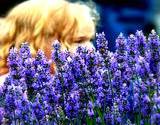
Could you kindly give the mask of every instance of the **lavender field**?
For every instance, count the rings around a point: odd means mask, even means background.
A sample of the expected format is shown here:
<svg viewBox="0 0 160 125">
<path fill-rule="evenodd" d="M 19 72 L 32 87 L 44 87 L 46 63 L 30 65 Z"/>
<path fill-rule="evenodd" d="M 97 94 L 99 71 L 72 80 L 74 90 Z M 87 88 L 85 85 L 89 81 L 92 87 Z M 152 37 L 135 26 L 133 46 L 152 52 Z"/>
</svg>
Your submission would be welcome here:
<svg viewBox="0 0 160 125">
<path fill-rule="evenodd" d="M 35 58 L 31 56 L 31 54 L 28 43 L 23 43 L 20 49 L 12 48 L 8 57 L 9 71 L 9 75 L 6 79 L 2 88 L 0 88 L 0 124 L 25 125 L 160 125 L 160 41 L 159 37 L 154 30 L 146 37 L 142 31 L 137 31 L 133 36 L 133 34 L 126 38 L 121 33 L 116 40 L 116 51 L 111 53 L 108 49 L 108 42 L 105 37 L 104 33 L 96 34 L 96 42 L 97 50 L 88 50 L 79 46 L 75 54 L 65 51 L 61 51 L 61 44 L 57 41 L 54 42 L 51 60 L 47 60 L 43 51 L 39 50 Z M 50 66 L 53 62 L 56 66 L 56 70 L 54 75 L 50 73 Z"/>
</svg>

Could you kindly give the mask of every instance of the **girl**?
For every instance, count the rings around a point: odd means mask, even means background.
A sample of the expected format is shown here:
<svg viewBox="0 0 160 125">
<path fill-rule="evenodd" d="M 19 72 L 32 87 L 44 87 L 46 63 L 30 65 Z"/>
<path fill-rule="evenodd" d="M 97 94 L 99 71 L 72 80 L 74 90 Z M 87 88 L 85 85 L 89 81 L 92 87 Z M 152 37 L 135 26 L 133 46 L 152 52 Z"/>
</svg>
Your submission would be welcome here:
<svg viewBox="0 0 160 125">
<path fill-rule="evenodd" d="M 50 58 L 52 41 L 56 40 L 60 41 L 62 46 L 62 50 L 68 50 L 74 52 L 79 44 L 90 48 L 94 48 L 90 40 L 94 37 L 95 31 L 96 21 L 97 17 L 93 15 L 94 10 L 85 5 L 78 3 L 71 3 L 67 1 L 63 0 L 30 0 L 22 3 L 13 8 L 5 17 L 0 19 L 0 83 L 2 83 L 7 75 L 8 71 L 7 62 L 7 58 L 9 50 L 12 46 L 19 48 L 21 43 L 26 41 L 29 42 L 30 47 L 32 55 L 34 56 L 39 48 L 44 51 L 48 59 Z"/>
</svg>

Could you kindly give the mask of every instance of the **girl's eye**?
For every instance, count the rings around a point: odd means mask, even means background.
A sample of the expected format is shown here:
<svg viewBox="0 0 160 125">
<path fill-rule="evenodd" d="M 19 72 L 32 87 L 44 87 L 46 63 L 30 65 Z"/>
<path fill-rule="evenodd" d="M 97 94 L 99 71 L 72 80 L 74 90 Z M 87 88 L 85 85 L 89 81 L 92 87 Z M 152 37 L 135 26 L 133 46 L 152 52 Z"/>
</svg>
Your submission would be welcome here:
<svg viewBox="0 0 160 125">
<path fill-rule="evenodd" d="M 88 40 L 88 38 L 84 36 L 81 36 L 83 37 L 79 37 L 76 41 L 75 39 L 75 43 L 82 43 Z"/>
<path fill-rule="evenodd" d="M 76 40 L 78 41 L 75 41 L 75 43 L 82 43 L 84 41 L 80 40 Z"/>
</svg>

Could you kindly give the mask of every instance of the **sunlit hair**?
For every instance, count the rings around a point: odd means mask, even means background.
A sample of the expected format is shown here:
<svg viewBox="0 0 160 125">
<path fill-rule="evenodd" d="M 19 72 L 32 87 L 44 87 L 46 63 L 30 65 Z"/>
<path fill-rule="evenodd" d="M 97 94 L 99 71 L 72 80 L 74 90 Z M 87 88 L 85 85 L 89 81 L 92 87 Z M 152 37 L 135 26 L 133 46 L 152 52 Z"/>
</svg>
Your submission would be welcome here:
<svg viewBox="0 0 160 125">
<path fill-rule="evenodd" d="M 90 40 L 95 35 L 95 30 L 96 18 L 91 14 L 92 10 L 87 6 L 83 4 L 77 3 L 71 3 L 67 1 L 63 0 L 30 0 L 22 3 L 16 6 L 16 7 L 9 11 L 5 18 L 0 18 L 0 67 L 6 66 L 6 61 L 9 51 L 12 46 L 19 48 L 21 43 L 26 41 L 29 42 L 31 48 L 31 52 L 34 56 L 38 49 L 42 49 L 46 53 L 50 54 L 51 46 L 52 42 L 57 38 L 62 44 L 62 49 L 70 49 L 72 43 L 79 43 Z"/>
</svg>

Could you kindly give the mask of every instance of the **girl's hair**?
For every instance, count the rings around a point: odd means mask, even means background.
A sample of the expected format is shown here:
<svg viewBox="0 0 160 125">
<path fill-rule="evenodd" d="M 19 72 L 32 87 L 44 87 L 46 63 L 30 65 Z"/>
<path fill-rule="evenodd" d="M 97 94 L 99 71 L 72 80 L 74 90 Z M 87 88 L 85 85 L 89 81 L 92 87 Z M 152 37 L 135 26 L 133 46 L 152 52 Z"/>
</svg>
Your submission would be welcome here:
<svg viewBox="0 0 160 125">
<path fill-rule="evenodd" d="M 7 58 L 9 50 L 12 46 L 19 48 L 22 42 L 29 42 L 32 54 L 35 55 L 35 54 L 39 48 L 46 52 L 51 49 L 46 47 L 50 45 L 55 39 L 59 40 L 62 44 L 62 49 L 69 49 L 72 43 L 77 43 L 82 42 L 86 40 L 90 40 L 95 34 L 96 19 L 92 14 L 92 9 L 85 5 L 80 3 L 71 3 L 67 1 L 63 0 L 30 0 L 22 3 L 18 5 L 14 8 L 7 14 L 5 18 L 0 18 L 0 67 L 7 66 Z"/>
</svg>

